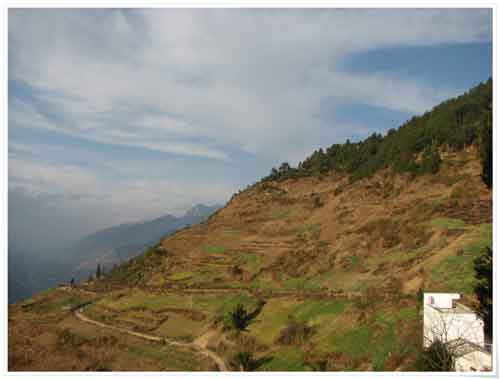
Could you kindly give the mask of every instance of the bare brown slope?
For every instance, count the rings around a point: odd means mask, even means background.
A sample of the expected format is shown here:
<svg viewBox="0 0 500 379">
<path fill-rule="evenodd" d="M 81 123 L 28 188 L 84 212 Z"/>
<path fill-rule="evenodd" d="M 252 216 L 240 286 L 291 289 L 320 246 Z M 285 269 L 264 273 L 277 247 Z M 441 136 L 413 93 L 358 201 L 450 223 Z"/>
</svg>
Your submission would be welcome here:
<svg viewBox="0 0 500 379">
<path fill-rule="evenodd" d="M 187 228 L 167 238 L 144 254 L 115 269 L 103 279 L 82 285 L 75 291 L 50 290 L 29 301 L 9 306 L 9 368 L 13 370 L 183 370 L 216 369 L 212 362 L 186 349 L 141 340 L 115 331 L 128 330 L 163 339 L 180 341 L 180 345 L 199 343 L 222 359 L 229 368 L 236 352 L 248 351 L 263 362 L 260 370 L 311 370 L 320 366 L 330 370 L 414 370 L 421 344 L 418 290 L 461 292 L 471 303 L 474 283 L 473 260 L 491 240 L 492 194 L 481 181 L 479 161 L 474 150 L 457 153 L 442 153 L 443 162 L 439 174 L 416 177 L 380 172 L 374 177 L 351 183 L 344 177 L 334 176 L 260 183 L 234 196 L 228 204 L 204 223 Z M 227 329 L 227 315 L 239 303 L 251 310 L 260 298 L 267 302 L 246 333 L 235 334 Z M 76 319 L 67 307 L 93 300 L 86 310 L 89 318 L 118 329 L 105 331 Z M 292 320 L 297 320 L 312 328 L 311 336 L 299 343 L 284 344 Z"/>
<path fill-rule="evenodd" d="M 443 163 L 439 174 L 412 178 L 408 176 L 396 176 L 383 171 L 373 177 L 349 184 L 347 179 L 334 176 L 261 183 L 233 197 L 227 205 L 205 223 L 183 230 L 164 240 L 160 243 L 170 254 L 163 271 L 162 280 L 157 283 L 163 286 L 188 286 L 201 287 L 238 285 L 258 287 L 260 281 L 270 288 L 292 288 L 294 279 L 300 278 L 308 289 L 322 288 L 354 290 L 372 282 L 382 284 L 392 277 L 408 280 L 413 279 L 422 267 L 430 270 L 439 257 L 451 252 L 438 246 L 447 246 L 471 229 L 480 224 L 491 223 L 491 193 L 482 182 L 480 176 L 480 165 L 474 150 L 458 153 L 443 153 Z M 462 229 L 439 224 L 447 219 L 456 219 L 465 224 Z M 404 289 L 415 290 L 419 286 L 414 279 Z M 329 278 L 328 273 L 336 273 L 337 279 Z M 401 255 L 421 249 L 422 253 Z M 391 268 L 383 258 L 394 261 Z M 423 275 L 417 282 L 423 282 Z"/>
</svg>

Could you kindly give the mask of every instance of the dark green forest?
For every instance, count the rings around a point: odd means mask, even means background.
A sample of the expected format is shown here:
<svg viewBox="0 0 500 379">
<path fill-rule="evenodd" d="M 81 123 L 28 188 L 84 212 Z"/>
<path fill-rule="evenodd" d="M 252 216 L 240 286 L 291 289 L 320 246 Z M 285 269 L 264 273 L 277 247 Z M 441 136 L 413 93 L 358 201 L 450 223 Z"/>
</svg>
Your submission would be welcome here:
<svg viewBox="0 0 500 379">
<path fill-rule="evenodd" d="M 262 180 L 280 180 L 314 175 L 323 176 L 333 171 L 349 175 L 352 180 L 369 177 L 382 168 L 390 168 L 397 173 L 407 172 L 417 176 L 426 173 L 437 173 L 441 162 L 440 151 L 446 150 L 459 151 L 473 144 L 477 146 L 483 167 L 483 180 L 490 188 L 492 184 L 492 78 L 460 96 L 443 102 L 421 116 L 415 116 L 396 129 L 390 129 L 385 136 L 375 133 L 363 140 L 355 143 L 348 140 L 342 144 L 334 144 L 324 150 L 320 149 L 314 152 L 296 167 L 292 167 L 286 162 L 282 163 L 279 168 L 273 168 L 270 174 Z"/>
</svg>

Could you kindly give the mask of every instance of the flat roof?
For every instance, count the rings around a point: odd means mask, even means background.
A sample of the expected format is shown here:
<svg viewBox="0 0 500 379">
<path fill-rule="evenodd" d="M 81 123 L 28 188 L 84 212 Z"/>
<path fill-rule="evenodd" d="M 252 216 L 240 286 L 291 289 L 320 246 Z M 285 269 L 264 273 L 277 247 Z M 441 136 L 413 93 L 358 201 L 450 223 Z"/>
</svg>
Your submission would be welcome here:
<svg viewBox="0 0 500 379">
<path fill-rule="evenodd" d="M 442 308 L 435 306 L 437 305 L 430 304 L 426 304 L 426 306 L 429 306 L 438 311 L 442 313 L 469 313 L 476 314 L 473 310 L 462 304 L 455 301 L 452 308 Z"/>
</svg>

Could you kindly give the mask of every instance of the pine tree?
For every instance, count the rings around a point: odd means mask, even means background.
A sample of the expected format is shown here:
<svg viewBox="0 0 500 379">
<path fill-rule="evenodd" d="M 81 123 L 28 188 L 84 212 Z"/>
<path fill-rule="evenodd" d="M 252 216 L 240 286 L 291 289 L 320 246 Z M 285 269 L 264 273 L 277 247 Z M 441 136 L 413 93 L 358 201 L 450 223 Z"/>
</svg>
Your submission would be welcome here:
<svg viewBox="0 0 500 379">
<path fill-rule="evenodd" d="M 422 160 L 422 172 L 427 173 L 436 174 L 439 170 L 441 162 L 441 158 L 440 155 L 439 150 L 435 144 L 426 148 L 423 155 Z"/>
<path fill-rule="evenodd" d="M 100 279 L 101 277 L 101 268 L 100 264 L 97 265 L 96 274 L 96 279 Z"/>
<path fill-rule="evenodd" d="M 283 162 L 280 166 L 278 171 L 280 176 L 285 176 L 289 172 L 291 168 L 288 162 Z"/>
<path fill-rule="evenodd" d="M 274 167 L 271 169 L 270 178 L 273 180 L 277 179 L 279 177 L 279 173 L 278 170 Z"/>
</svg>

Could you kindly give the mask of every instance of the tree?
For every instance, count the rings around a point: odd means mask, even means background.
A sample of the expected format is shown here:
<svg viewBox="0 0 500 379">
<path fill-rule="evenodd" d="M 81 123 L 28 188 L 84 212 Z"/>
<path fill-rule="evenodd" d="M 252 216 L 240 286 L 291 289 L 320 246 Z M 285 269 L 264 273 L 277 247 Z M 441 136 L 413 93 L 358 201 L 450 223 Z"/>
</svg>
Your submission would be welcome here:
<svg viewBox="0 0 500 379">
<path fill-rule="evenodd" d="M 430 173 L 435 174 L 439 171 L 439 168 L 441 163 L 441 159 L 438 147 L 434 145 L 426 148 L 423 155 L 422 160 L 422 171 L 426 173 Z"/>
<path fill-rule="evenodd" d="M 484 331 L 487 337 L 492 338 L 492 325 L 493 321 L 492 308 L 492 297 L 493 285 L 492 281 L 493 277 L 492 272 L 492 250 L 490 247 L 486 247 L 481 255 L 474 260 L 474 264 L 475 276 L 477 281 L 474 289 L 479 303 L 477 311 L 484 321 Z"/>
<path fill-rule="evenodd" d="M 97 265 L 96 274 L 96 279 L 100 279 L 101 277 L 101 268 L 100 264 Z"/>
<path fill-rule="evenodd" d="M 279 177 L 279 173 L 278 170 L 274 167 L 271 169 L 270 178 L 273 180 L 277 179 Z"/>
<path fill-rule="evenodd" d="M 288 162 L 284 162 L 280 165 L 279 170 L 279 175 L 282 176 L 287 175 L 291 168 Z"/>
<path fill-rule="evenodd" d="M 473 143 L 478 145 L 483 164 L 483 177 L 486 183 L 491 186 L 492 180 L 492 132 L 491 128 L 492 79 L 473 88 L 462 96 L 443 102 L 419 117 L 413 117 L 398 128 L 389 130 L 385 136 L 374 134 L 358 143 L 348 140 L 343 144 L 334 144 L 324 149 L 315 150 L 309 157 L 304 159 L 297 169 L 289 167 L 287 163 L 278 169 L 278 178 L 292 178 L 298 176 L 323 176 L 331 171 L 349 175 L 351 180 L 357 180 L 374 175 L 377 171 L 386 168 L 391 168 L 396 172 L 408 172 L 414 176 L 426 173 L 437 173 L 440 165 L 439 148 L 446 146 L 458 151 Z M 425 152 L 424 167 L 415 163 L 415 156 Z"/>
<path fill-rule="evenodd" d="M 482 178 L 485 184 L 491 189 L 493 182 L 493 141 L 492 120 L 491 109 L 485 118 L 483 125 L 480 130 L 480 145 L 479 149 L 482 166 Z"/>
<path fill-rule="evenodd" d="M 250 320 L 248 317 L 248 313 L 247 311 L 242 304 L 238 304 L 235 309 L 231 312 L 230 313 L 231 323 L 234 328 L 239 331 L 244 331 L 250 322 Z"/>
<path fill-rule="evenodd" d="M 247 326 L 250 324 L 253 319 L 257 317 L 260 312 L 265 304 L 263 300 L 259 301 L 255 310 L 249 313 L 241 303 L 237 304 L 234 310 L 229 313 L 231 324 L 236 331 L 246 331 Z"/>
<path fill-rule="evenodd" d="M 73 277 L 70 282 L 70 286 L 73 287 L 75 284 L 75 280 Z"/>
<path fill-rule="evenodd" d="M 233 368 L 238 370 L 241 371 L 252 371 L 256 369 L 257 367 L 257 360 L 254 359 L 252 354 L 250 352 L 242 351 L 234 355 L 230 362 L 230 364 Z"/>
<path fill-rule="evenodd" d="M 420 309 L 423 303 L 424 295 L 424 291 L 422 287 L 419 287 L 419 288 L 416 295 L 417 305 L 418 308 Z"/>
</svg>

